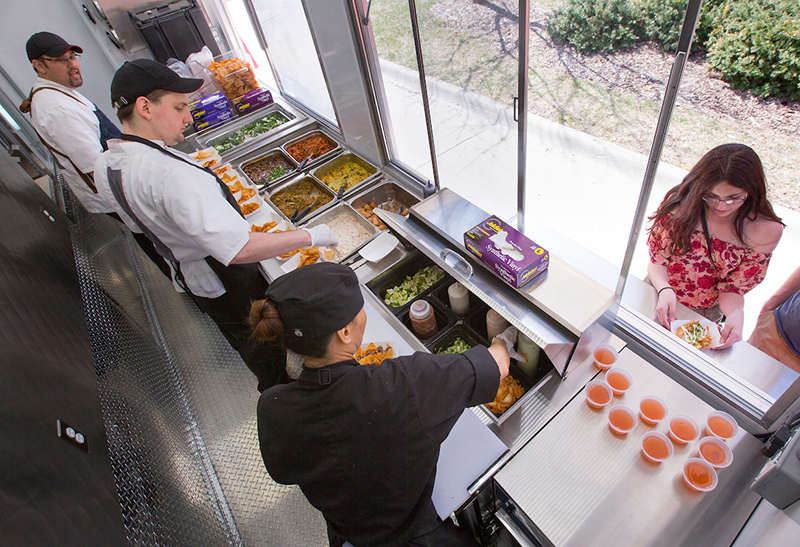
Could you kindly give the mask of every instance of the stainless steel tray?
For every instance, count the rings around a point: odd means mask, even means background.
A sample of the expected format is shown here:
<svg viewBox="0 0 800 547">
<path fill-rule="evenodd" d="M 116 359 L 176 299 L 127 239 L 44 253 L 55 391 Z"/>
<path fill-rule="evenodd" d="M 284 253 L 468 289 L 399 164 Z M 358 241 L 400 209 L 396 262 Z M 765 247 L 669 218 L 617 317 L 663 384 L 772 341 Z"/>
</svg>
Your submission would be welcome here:
<svg viewBox="0 0 800 547">
<path fill-rule="evenodd" d="M 273 188 L 295 176 L 298 174 L 297 168 L 298 166 L 297 162 L 280 148 L 265 149 L 258 149 L 251 152 L 234 161 L 233 166 L 239 172 L 243 178 L 258 187 L 268 189 Z M 246 173 L 244 168 L 250 164 L 255 163 L 268 157 L 273 157 L 277 156 L 285 160 L 290 169 L 283 175 L 273 180 L 264 182 L 264 179 L 254 180 Z"/>
<path fill-rule="evenodd" d="M 339 218 L 343 217 L 342 222 L 352 221 L 370 235 L 367 238 L 360 241 L 356 244 L 349 245 L 349 250 L 342 249 L 341 253 L 337 247 L 337 262 L 343 261 L 349 257 L 364 245 L 373 239 L 378 232 L 377 228 L 346 203 L 340 202 L 316 216 L 312 221 L 308 222 L 307 226 L 315 226 L 321 224 L 326 224 L 339 236 L 338 230 Z M 340 246 L 346 243 L 340 236 Z"/>
<path fill-rule="evenodd" d="M 265 199 L 285 218 L 289 221 L 298 224 L 308 220 L 336 204 L 337 202 L 335 194 L 325 185 L 311 176 L 306 175 L 286 182 L 277 186 L 264 195 Z M 321 194 L 325 196 L 330 196 L 331 200 L 312 210 L 297 221 L 291 221 L 291 217 L 294 211 L 283 212 L 273 200 L 273 196 L 296 187 L 305 182 L 312 184 L 314 188 L 318 189 Z"/>
<path fill-rule="evenodd" d="M 230 121 L 217 128 L 198 134 L 195 138 L 201 148 L 216 146 L 223 143 L 237 131 L 246 126 L 273 114 L 278 113 L 285 117 L 287 121 L 269 131 L 251 138 L 219 154 L 229 157 L 247 148 L 250 149 L 257 146 L 278 133 L 293 125 L 299 119 L 295 114 L 282 106 L 277 104 L 272 104 L 240 118 Z"/>
<path fill-rule="evenodd" d="M 298 163 L 302 164 L 305 158 L 294 158 L 288 150 L 291 146 L 316 136 L 321 136 L 331 141 L 335 145 L 333 149 L 319 156 L 307 160 L 304 167 L 307 168 L 320 164 L 340 153 L 342 149 L 341 143 L 335 138 L 320 129 L 317 129 L 303 134 L 296 138 L 285 142 L 281 147 L 288 155 L 293 157 Z"/>
<path fill-rule="evenodd" d="M 354 209 L 358 210 L 371 203 L 375 204 L 376 208 L 380 208 L 396 214 L 401 214 L 402 210 L 399 205 L 407 211 L 414 205 L 421 200 L 403 188 L 393 181 L 383 181 L 376 186 L 364 189 L 364 191 L 355 195 L 347 201 Z"/>
<path fill-rule="evenodd" d="M 319 180 L 325 184 L 328 185 L 324 178 L 328 174 L 335 169 L 350 162 L 354 163 L 362 168 L 367 172 L 367 176 L 342 194 L 343 199 L 353 195 L 373 181 L 378 179 L 380 175 L 378 168 L 351 152 L 347 152 L 339 155 L 330 160 L 313 170 L 312 174 Z M 334 188 L 330 188 L 338 194 L 339 187 Z"/>
</svg>

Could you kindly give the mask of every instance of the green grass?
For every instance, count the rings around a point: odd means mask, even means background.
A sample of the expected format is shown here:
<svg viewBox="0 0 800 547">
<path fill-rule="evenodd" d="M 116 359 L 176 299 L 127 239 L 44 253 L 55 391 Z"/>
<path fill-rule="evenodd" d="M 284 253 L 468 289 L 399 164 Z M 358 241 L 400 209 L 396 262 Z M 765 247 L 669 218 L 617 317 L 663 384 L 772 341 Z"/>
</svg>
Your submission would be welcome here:
<svg viewBox="0 0 800 547">
<path fill-rule="evenodd" d="M 529 112 L 645 155 L 649 153 L 662 103 L 642 99 L 609 90 L 597 84 L 579 79 L 555 70 L 531 70 L 529 76 Z M 508 52 L 502 52 L 488 36 L 479 32 L 467 33 L 452 29 L 433 13 L 438 0 L 418 0 L 417 7 L 426 74 L 457 86 L 509 105 L 517 91 L 517 72 L 516 43 L 506 45 Z M 800 158 L 800 143 L 779 132 L 733 120 L 716 120 L 697 112 L 675 107 L 661 160 L 688 170 L 709 148 L 727 142 L 744 142 L 754 147 L 762 158 L 770 185 L 773 202 L 800 211 L 800 191 L 794 181 L 800 180 L 800 166 L 786 158 Z M 407 0 L 380 0 L 373 3 L 371 15 L 379 56 L 413 70 L 417 68 Z M 539 2 L 539 6 L 554 8 L 561 3 L 557 0 Z"/>
</svg>

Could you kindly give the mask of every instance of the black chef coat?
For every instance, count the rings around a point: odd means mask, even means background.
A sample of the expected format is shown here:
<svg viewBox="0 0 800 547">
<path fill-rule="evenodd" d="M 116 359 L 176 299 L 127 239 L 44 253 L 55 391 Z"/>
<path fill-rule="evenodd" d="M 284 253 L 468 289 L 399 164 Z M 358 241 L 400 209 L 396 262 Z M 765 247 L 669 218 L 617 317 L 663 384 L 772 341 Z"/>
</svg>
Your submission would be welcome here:
<svg viewBox="0 0 800 547">
<path fill-rule="evenodd" d="M 258 405 L 258 428 L 262 454 L 267 470 L 275 481 L 282 484 L 298 484 L 312 505 L 322 512 L 332 532 L 356 546 L 401 545 L 404 540 L 429 532 L 439 524 L 431 498 L 440 446 L 465 408 L 494 400 L 499 384 L 500 375 L 495 360 L 485 347 L 480 346 L 456 355 L 435 355 L 420 353 L 384 361 L 382 365 L 359 366 L 354 359 L 318 369 L 305 368 L 297 382 L 276 386 L 262 393 Z"/>
</svg>

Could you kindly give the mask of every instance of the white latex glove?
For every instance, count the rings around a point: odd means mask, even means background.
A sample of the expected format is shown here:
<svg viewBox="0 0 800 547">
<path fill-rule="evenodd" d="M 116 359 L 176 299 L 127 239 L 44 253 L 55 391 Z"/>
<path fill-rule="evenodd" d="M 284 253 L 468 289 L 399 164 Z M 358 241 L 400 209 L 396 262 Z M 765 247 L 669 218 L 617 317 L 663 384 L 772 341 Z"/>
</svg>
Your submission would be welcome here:
<svg viewBox="0 0 800 547">
<path fill-rule="evenodd" d="M 327 246 L 331 245 L 335 247 L 338 245 L 338 239 L 329 227 L 325 224 L 321 224 L 316 226 L 303 229 L 308 232 L 311 238 L 311 242 L 310 246 Z"/>
<path fill-rule="evenodd" d="M 493 343 L 498 340 L 504 344 L 510 356 L 518 361 L 527 362 L 527 358 L 516 351 L 514 347 L 517 337 L 518 330 L 513 326 L 509 326 L 500 334 L 493 339 Z"/>
</svg>

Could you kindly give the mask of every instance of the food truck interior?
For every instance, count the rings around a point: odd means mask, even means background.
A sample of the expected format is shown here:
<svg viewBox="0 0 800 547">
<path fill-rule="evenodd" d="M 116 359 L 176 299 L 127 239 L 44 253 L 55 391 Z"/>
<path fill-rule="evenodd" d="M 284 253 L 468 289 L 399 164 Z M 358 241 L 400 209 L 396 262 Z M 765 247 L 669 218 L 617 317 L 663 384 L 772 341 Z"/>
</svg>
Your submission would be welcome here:
<svg viewBox="0 0 800 547">
<path fill-rule="evenodd" d="M 2 467 L 0 533 L 8 545 L 328 545 L 324 521 L 298 488 L 278 485 L 268 476 L 259 453 L 255 413 L 258 396 L 252 376 L 212 322 L 166 280 L 119 224 L 104 215 L 87 213 L 60 177 L 58 168 L 18 107 L 34 79 L 23 49 L 28 36 L 42 29 L 56 32 L 82 47 L 83 93 L 109 114 L 110 77 L 125 60 L 154 58 L 207 83 L 192 99 L 219 93 L 226 113 L 199 117 L 179 147 L 253 190 L 247 220 L 259 230 L 285 229 L 323 224 L 341 226 L 339 251 L 327 258 L 353 267 L 361 283 L 369 322 L 364 341 L 391 347 L 395 355 L 467 347 L 491 341 L 493 320 L 517 327 L 528 363 L 511 363 L 520 392 L 502 407 L 483 405 L 467 410 L 441 450 L 434 501 L 443 517 L 454 519 L 484 545 L 792 545 L 800 535 L 800 478 L 794 432 L 799 424 L 800 374 L 742 341 L 723 351 L 694 348 L 653 321 L 657 292 L 646 282 L 646 224 L 665 192 L 687 173 L 662 158 L 675 145 L 670 122 L 688 111 L 677 98 L 703 2 L 688 0 L 676 26 L 677 49 L 664 54 L 666 71 L 650 83 L 656 105 L 634 142 L 610 142 L 538 114 L 547 84 L 530 43 L 541 28 L 530 2 L 386 0 L 179 0 L 171 2 L 100 0 L 32 0 L 7 6 L 1 39 L 6 54 L 0 65 L 0 175 L 2 335 Z M 489 220 L 535 242 L 538 270 L 528 279 L 500 270 L 475 247 L 500 245 L 464 236 Z M 766 280 L 746 301 L 750 329 L 762 303 L 797 266 L 800 215 L 776 205 L 787 226 Z M 649 397 L 664 405 L 662 421 L 636 417 L 627 433 L 613 433 L 615 405 L 635 409 Z M 697 483 L 690 467 L 716 437 L 724 462 L 712 469 L 713 485 Z M 599 404 L 589 400 L 591 386 L 613 384 L 596 350 L 605 347 L 625 385 Z M 270 281 L 311 259 L 302 253 L 259 263 Z M 436 334 L 416 331 L 409 308 L 421 299 L 433 308 Z M 391 292 L 413 275 L 428 276 L 428 287 L 392 302 Z M 647 439 L 678 435 L 667 459 L 643 452 Z M 613 96 L 598 93 L 584 112 L 605 112 Z M 733 420 L 728 434 L 710 434 L 714 415 Z M 696 432 L 686 443 L 669 423 L 682 421 Z M 454 48 L 435 32 L 447 23 L 458 43 Z M 470 21 L 482 21 L 485 40 L 464 31 Z M 699 318 L 681 305 L 679 320 Z"/>
</svg>

